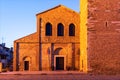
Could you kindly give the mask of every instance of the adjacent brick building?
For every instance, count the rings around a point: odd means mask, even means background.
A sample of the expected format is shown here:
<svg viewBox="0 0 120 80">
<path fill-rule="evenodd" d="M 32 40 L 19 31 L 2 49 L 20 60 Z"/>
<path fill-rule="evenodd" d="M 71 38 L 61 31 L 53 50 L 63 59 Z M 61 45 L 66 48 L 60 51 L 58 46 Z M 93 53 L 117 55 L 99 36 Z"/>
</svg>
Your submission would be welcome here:
<svg viewBox="0 0 120 80">
<path fill-rule="evenodd" d="M 53 8 L 37 14 L 36 16 L 37 20 L 37 32 L 22 38 L 15 41 L 14 42 L 14 70 L 24 71 L 25 70 L 35 71 L 36 70 L 47 70 L 45 71 L 54 70 L 79 70 L 79 60 L 80 56 L 79 49 L 80 44 L 79 40 L 79 36 L 80 32 L 79 25 L 80 24 L 79 13 L 76 12 L 70 9 L 65 7 L 65 6 L 60 5 Z"/>
<path fill-rule="evenodd" d="M 94 72 L 103 73 L 120 73 L 120 40 L 120 0 L 88 0 L 88 25 L 87 23 L 88 31 L 88 62 L 89 66 Z"/>
</svg>

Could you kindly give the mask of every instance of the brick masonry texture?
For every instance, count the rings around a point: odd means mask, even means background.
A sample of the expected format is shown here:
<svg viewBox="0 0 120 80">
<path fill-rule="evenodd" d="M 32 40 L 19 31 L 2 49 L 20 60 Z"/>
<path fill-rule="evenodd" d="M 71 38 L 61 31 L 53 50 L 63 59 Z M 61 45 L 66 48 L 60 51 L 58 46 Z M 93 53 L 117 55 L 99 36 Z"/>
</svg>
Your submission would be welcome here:
<svg viewBox="0 0 120 80">
<path fill-rule="evenodd" d="M 118 0 L 89 0 L 88 3 L 88 59 L 89 69 L 90 67 L 93 71 L 94 72 L 100 73 L 113 74 L 120 73 L 120 40 L 120 1 Z"/>
</svg>

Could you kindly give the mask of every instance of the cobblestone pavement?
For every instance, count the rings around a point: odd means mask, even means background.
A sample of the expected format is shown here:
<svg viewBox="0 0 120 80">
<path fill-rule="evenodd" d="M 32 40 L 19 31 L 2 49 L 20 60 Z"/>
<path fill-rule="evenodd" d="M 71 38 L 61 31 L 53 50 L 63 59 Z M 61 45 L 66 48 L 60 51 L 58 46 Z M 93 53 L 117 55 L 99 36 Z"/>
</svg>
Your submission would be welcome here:
<svg viewBox="0 0 120 80">
<path fill-rule="evenodd" d="M 68 74 L 64 75 L 60 74 L 59 75 L 55 74 L 57 75 L 53 74 L 49 74 L 51 75 L 45 74 L 25 74 L 27 75 L 23 74 L 1 74 L 0 76 L 0 80 L 120 80 L 120 75 L 114 75 L 116 76 L 110 75 L 91 75 L 87 74 L 89 75 L 83 74 L 79 75 L 81 74 Z"/>
</svg>

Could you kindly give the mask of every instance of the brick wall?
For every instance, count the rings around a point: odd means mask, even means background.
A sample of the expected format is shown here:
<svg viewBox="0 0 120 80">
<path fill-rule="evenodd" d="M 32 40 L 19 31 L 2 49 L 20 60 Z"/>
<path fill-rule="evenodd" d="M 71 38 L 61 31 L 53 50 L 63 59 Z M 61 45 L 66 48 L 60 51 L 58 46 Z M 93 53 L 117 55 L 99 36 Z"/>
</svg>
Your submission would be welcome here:
<svg viewBox="0 0 120 80">
<path fill-rule="evenodd" d="M 90 69 L 91 67 L 93 71 L 99 73 L 113 74 L 120 73 L 120 55 L 120 11 L 119 13 L 120 7 L 120 1 L 118 0 L 89 0 L 88 11 L 89 11 L 88 18 L 88 56 L 89 64 L 88 62 Z"/>
</svg>

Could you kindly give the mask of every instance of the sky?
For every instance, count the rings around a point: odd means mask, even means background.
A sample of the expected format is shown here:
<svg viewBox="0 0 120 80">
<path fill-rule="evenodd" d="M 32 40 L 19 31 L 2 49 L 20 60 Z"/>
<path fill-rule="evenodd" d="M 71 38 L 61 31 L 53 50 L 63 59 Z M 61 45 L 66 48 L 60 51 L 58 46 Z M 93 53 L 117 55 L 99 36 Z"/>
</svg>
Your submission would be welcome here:
<svg viewBox="0 0 120 80">
<path fill-rule="evenodd" d="M 36 14 L 49 9 L 54 7 L 60 4 L 61 4 L 67 7 L 72 9 L 77 12 L 79 12 L 79 0 L 0 0 L 0 44 L 2 43 L 6 43 L 6 46 L 9 47 L 13 47 L 13 41 L 30 34 L 36 32 Z"/>
</svg>

